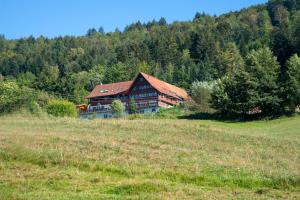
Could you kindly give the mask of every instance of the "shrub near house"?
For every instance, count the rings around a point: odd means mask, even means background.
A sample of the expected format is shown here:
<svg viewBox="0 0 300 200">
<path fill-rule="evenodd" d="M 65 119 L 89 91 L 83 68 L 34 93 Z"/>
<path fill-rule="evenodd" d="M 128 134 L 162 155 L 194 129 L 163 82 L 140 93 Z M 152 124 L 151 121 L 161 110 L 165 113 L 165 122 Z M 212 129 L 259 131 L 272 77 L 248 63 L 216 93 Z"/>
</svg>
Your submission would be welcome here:
<svg viewBox="0 0 300 200">
<path fill-rule="evenodd" d="M 54 116 L 61 117 L 66 117 L 64 116 L 72 117 L 76 117 L 77 115 L 77 113 L 75 105 L 71 102 L 64 100 L 50 100 L 48 104 L 46 110 L 47 108 L 47 113 Z"/>
<path fill-rule="evenodd" d="M 113 113 L 115 116 L 115 117 L 119 118 L 122 117 L 123 113 L 124 115 L 125 108 L 123 104 L 120 100 L 114 100 L 111 105 L 111 109 Z"/>
</svg>

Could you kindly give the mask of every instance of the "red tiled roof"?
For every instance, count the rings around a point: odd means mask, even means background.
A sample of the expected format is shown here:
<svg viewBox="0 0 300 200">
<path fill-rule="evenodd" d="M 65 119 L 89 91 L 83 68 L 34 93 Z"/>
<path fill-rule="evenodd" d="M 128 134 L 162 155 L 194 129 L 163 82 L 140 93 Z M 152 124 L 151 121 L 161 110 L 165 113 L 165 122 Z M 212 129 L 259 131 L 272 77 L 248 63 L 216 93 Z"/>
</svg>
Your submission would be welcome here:
<svg viewBox="0 0 300 200">
<path fill-rule="evenodd" d="M 93 90 L 86 98 L 100 97 L 107 96 L 115 95 L 117 94 L 126 93 L 127 91 L 130 87 L 132 85 L 132 81 L 127 81 L 123 82 L 119 82 L 110 84 L 100 84 L 96 86 Z"/>
<path fill-rule="evenodd" d="M 140 74 L 157 90 L 162 93 L 176 98 L 180 98 L 185 100 L 189 97 L 188 96 L 187 92 L 183 89 L 170 84 L 156 78 L 152 76 L 141 72 Z"/>
<path fill-rule="evenodd" d="M 140 72 L 133 81 L 120 82 L 116 83 L 108 84 L 97 85 L 87 98 L 100 97 L 113 95 L 120 94 L 125 94 L 131 87 L 139 75 L 142 75 L 151 86 L 158 91 L 169 96 L 186 100 L 188 96 L 187 92 L 183 89 L 170 84 L 156 78 L 150 75 Z"/>
</svg>

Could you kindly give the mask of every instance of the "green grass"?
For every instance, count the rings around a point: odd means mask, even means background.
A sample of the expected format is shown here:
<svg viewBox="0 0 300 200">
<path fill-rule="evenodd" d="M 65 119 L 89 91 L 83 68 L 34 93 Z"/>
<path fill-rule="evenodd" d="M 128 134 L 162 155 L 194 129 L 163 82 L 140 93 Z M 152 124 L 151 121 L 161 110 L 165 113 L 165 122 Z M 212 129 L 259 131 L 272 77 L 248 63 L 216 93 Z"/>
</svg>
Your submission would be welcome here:
<svg viewBox="0 0 300 200">
<path fill-rule="evenodd" d="M 222 122 L 207 120 L 145 119 L 93 120 L 89 121 L 63 118 L 39 117 L 12 115 L 0 117 L 0 199 L 300 199 L 300 116 L 269 121 L 237 122 Z"/>
</svg>

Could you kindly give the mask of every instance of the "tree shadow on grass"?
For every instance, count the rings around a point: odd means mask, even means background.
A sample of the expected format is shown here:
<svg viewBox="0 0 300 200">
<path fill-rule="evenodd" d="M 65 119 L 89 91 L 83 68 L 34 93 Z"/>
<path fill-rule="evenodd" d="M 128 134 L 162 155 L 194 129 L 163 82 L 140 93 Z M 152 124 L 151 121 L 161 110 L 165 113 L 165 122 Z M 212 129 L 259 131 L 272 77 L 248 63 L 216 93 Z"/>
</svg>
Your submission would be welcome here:
<svg viewBox="0 0 300 200">
<path fill-rule="evenodd" d="M 216 113 L 193 113 L 191 114 L 177 117 L 180 119 L 197 120 L 213 120 L 224 121 L 228 121 L 228 119 L 221 115 Z"/>
<path fill-rule="evenodd" d="M 260 120 L 269 120 L 276 119 L 282 116 L 278 115 L 274 116 L 265 116 L 260 114 L 246 115 L 226 115 L 218 113 L 193 113 L 191 114 L 177 117 L 180 119 L 195 120 L 213 120 L 223 122 L 232 122 L 230 123 L 239 122 L 257 121 Z M 290 117 L 294 115 L 300 115 L 298 114 L 294 114 L 292 115 L 286 115 L 284 116 Z"/>
</svg>

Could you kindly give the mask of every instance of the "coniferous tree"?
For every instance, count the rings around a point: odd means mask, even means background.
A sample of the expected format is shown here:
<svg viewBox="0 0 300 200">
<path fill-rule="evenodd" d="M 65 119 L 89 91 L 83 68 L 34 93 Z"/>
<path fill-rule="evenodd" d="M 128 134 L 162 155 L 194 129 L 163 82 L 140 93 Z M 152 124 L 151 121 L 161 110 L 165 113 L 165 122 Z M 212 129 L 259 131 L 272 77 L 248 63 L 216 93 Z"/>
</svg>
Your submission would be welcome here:
<svg viewBox="0 0 300 200">
<path fill-rule="evenodd" d="M 233 43 L 228 43 L 226 46 L 226 47 L 225 51 L 221 51 L 219 55 L 218 64 L 221 69 L 220 68 L 220 73 L 224 75 L 228 75 L 232 74 L 236 71 L 244 67 L 244 61 L 241 55 L 240 56 L 240 52 L 236 45 Z"/>
<path fill-rule="evenodd" d="M 286 65 L 287 68 L 285 73 L 282 76 L 282 90 L 283 106 L 285 111 L 288 112 L 295 112 L 295 108 L 300 105 L 300 59 L 297 55 L 293 55 L 288 61 Z"/>
<path fill-rule="evenodd" d="M 258 85 L 257 89 L 258 95 L 259 100 L 257 106 L 261 109 L 264 114 L 269 115 L 275 114 L 281 111 L 280 106 L 281 100 L 279 96 L 279 85 L 278 83 L 280 66 L 272 52 L 269 48 L 264 48 L 254 51 L 250 52 L 246 59 L 246 69 L 250 75 L 253 82 L 257 83 Z"/>
<path fill-rule="evenodd" d="M 97 32 L 98 31 L 94 28 L 91 28 L 90 30 L 89 28 L 86 35 L 88 36 L 92 36 L 96 34 Z"/>
<path fill-rule="evenodd" d="M 253 81 L 249 73 L 242 69 L 239 69 L 235 74 L 230 77 L 227 76 L 217 83 L 211 95 L 211 101 L 212 107 L 221 112 L 222 114 L 234 116 L 235 115 L 245 115 L 250 112 L 257 107 L 260 102 L 259 99 L 259 95 L 257 90 L 258 84 L 257 82 Z"/>
<path fill-rule="evenodd" d="M 167 24 L 167 22 L 165 18 L 163 17 L 161 18 L 160 19 L 158 22 L 159 25 L 162 26 L 166 26 Z"/>
</svg>

